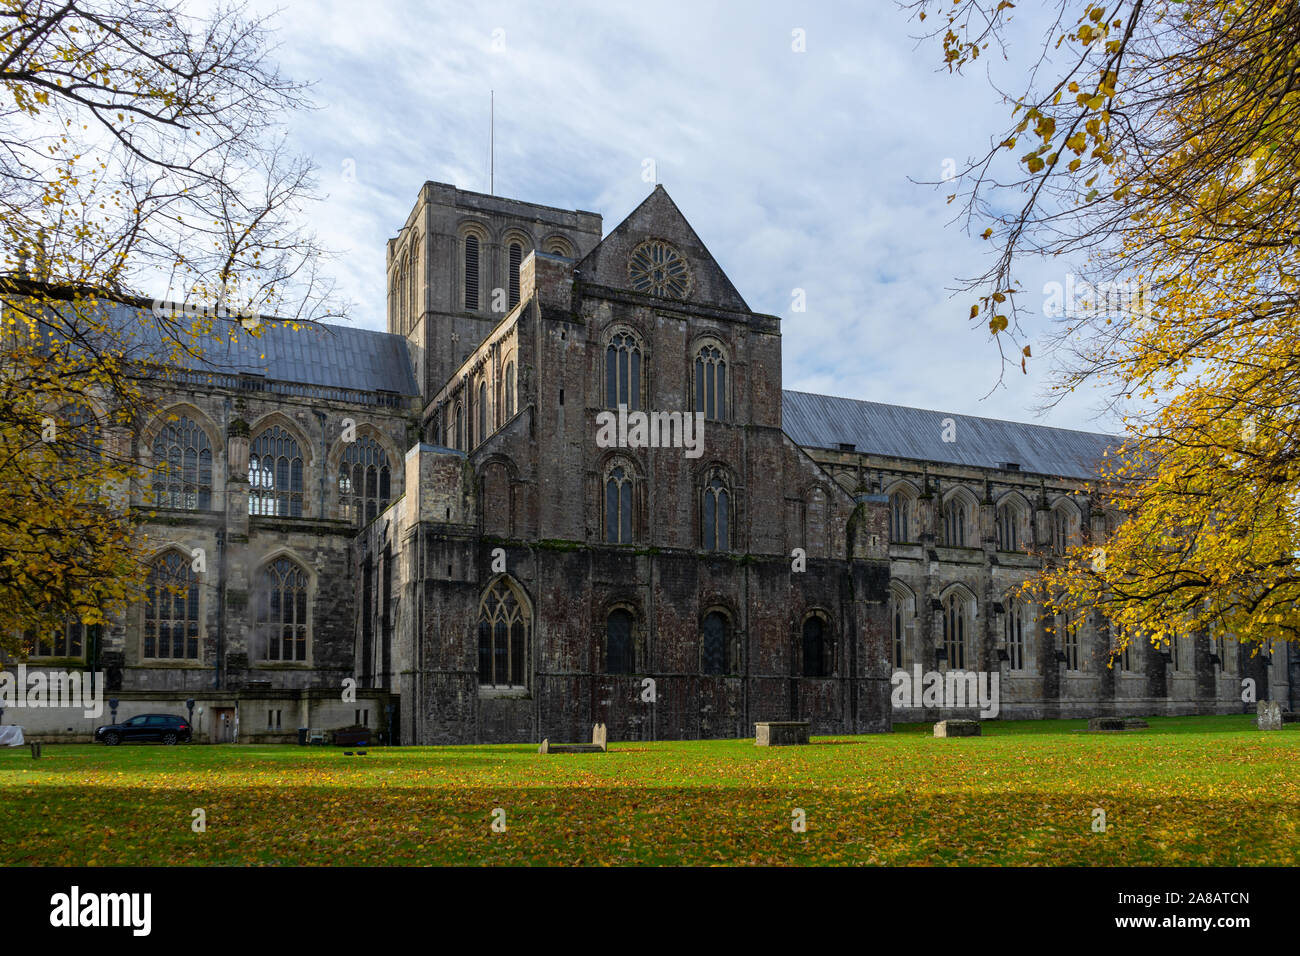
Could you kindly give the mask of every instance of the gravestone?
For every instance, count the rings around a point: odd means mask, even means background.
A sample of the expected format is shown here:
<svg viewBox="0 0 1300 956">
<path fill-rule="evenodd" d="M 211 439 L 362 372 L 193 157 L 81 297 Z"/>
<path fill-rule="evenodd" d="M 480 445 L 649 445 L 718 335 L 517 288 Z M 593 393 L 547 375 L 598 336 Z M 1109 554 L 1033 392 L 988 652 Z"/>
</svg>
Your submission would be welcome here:
<svg viewBox="0 0 1300 956">
<path fill-rule="evenodd" d="M 1261 730 L 1281 730 L 1283 722 L 1281 707 L 1281 703 L 1277 701 L 1258 701 L 1257 706 L 1257 727 Z"/>
<path fill-rule="evenodd" d="M 567 753 L 582 753 L 607 752 L 607 731 L 604 723 L 593 725 L 592 743 L 588 744 L 551 744 L 548 739 L 543 739 L 538 750 L 538 754 Z"/>
<path fill-rule="evenodd" d="M 810 742 L 810 721 L 768 721 L 770 722 L 755 722 L 756 733 L 755 746 L 780 746 L 805 745 Z"/>
<path fill-rule="evenodd" d="M 1110 716 L 1106 717 L 1093 717 L 1088 719 L 1088 732 L 1119 732 L 1138 729 L 1146 729 L 1149 725 L 1145 720 L 1138 718 L 1130 718 Z"/>
<path fill-rule="evenodd" d="M 1088 719 L 1088 730 L 1092 732 L 1105 731 L 1123 731 L 1125 729 L 1125 719 L 1120 717 L 1093 717 Z"/>
<path fill-rule="evenodd" d="M 980 722 L 976 720 L 945 720 L 935 723 L 933 733 L 934 737 L 969 737 L 982 735 Z"/>
</svg>

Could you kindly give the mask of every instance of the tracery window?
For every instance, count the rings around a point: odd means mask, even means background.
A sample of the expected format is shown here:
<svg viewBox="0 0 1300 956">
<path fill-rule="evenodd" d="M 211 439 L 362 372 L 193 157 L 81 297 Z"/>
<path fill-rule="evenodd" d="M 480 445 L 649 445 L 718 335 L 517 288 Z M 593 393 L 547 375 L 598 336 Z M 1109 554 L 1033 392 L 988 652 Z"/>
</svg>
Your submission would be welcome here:
<svg viewBox="0 0 1300 956">
<path fill-rule="evenodd" d="M 198 659 L 199 605 L 199 580 L 189 557 L 176 550 L 169 550 L 154 560 L 147 579 L 144 630 L 142 637 L 142 657 L 152 659 Z"/>
<path fill-rule="evenodd" d="M 249 464 L 249 514 L 257 515 L 301 517 L 303 512 L 303 481 L 304 461 L 297 439 L 280 425 L 274 425 L 262 432 L 250 443 Z"/>
<path fill-rule="evenodd" d="M 943 645 L 946 652 L 946 664 L 949 669 L 958 670 L 965 669 L 967 662 L 967 642 L 972 627 L 971 602 L 964 594 L 958 591 L 950 594 L 943 602 Z"/>
<path fill-rule="evenodd" d="M 154 506 L 191 510 L 207 510 L 211 508 L 212 486 L 212 449 L 207 433 L 188 417 L 182 415 L 177 421 L 163 423 L 154 440 L 153 447 L 154 468 L 152 484 Z"/>
<path fill-rule="evenodd" d="M 966 546 L 967 536 L 967 526 L 969 515 L 967 502 L 961 495 L 955 495 L 946 502 L 943 509 L 944 521 L 943 527 L 944 531 L 943 543 L 948 546 L 961 547 Z"/>
<path fill-rule="evenodd" d="M 685 260 L 672 245 L 661 240 L 651 240 L 638 245 L 629 258 L 629 277 L 632 290 L 665 298 L 686 299 L 691 283 L 690 272 Z"/>
<path fill-rule="evenodd" d="M 729 533 L 731 497 L 724 477 L 719 469 L 714 469 L 709 472 L 702 496 L 702 546 L 704 551 L 730 551 L 730 538 Z"/>
<path fill-rule="evenodd" d="M 997 513 L 997 546 L 999 551 L 1012 552 L 1020 550 L 1019 532 L 1021 513 L 1020 507 L 1014 501 L 1006 501 L 998 506 Z"/>
<path fill-rule="evenodd" d="M 894 542 L 906 542 L 911 540 L 911 515 L 913 504 L 913 498 L 907 491 L 899 490 L 890 495 L 890 540 Z"/>
<path fill-rule="evenodd" d="M 605 539 L 607 543 L 618 544 L 627 544 L 633 542 L 633 477 L 629 469 L 621 464 L 616 464 L 607 471 L 604 488 L 605 492 Z"/>
<path fill-rule="evenodd" d="M 258 647 L 262 660 L 277 662 L 303 662 L 307 660 L 308 644 L 308 574 L 298 563 L 283 555 L 265 566 L 262 570 L 256 595 Z"/>
<path fill-rule="evenodd" d="M 609 408 L 615 408 L 624 404 L 630 410 L 639 410 L 641 406 L 641 349 L 638 339 L 630 332 L 619 332 L 612 337 L 606 351 L 605 405 Z"/>
<path fill-rule="evenodd" d="M 86 627 L 78 620 L 66 620 L 63 625 L 52 632 L 31 635 L 32 641 L 31 656 L 37 658 L 83 658 L 85 653 Z"/>
<path fill-rule="evenodd" d="M 697 352 L 695 363 L 695 411 L 704 413 L 706 420 L 722 421 L 726 420 L 726 379 L 727 363 L 721 350 L 716 345 L 706 345 Z"/>
<path fill-rule="evenodd" d="M 503 575 L 492 582 L 483 594 L 480 604 L 478 622 L 479 680 L 482 687 L 522 688 L 528 685 L 528 650 L 530 642 L 531 613 L 521 591 L 513 580 Z"/>
<path fill-rule="evenodd" d="M 340 500 L 340 516 L 361 528 L 389 506 L 391 494 L 391 472 L 383 448 L 371 436 L 363 436 L 347 444 L 341 460 L 338 481 Z"/>
<path fill-rule="evenodd" d="M 1077 612 L 1070 611 L 1058 615 L 1057 619 L 1067 670 L 1080 671 L 1080 617 Z"/>
<path fill-rule="evenodd" d="M 1026 658 L 1025 632 L 1026 620 L 1026 609 L 1023 601 L 1015 597 L 1009 597 L 1005 603 L 1004 624 L 1004 641 L 1010 669 L 1016 671 L 1024 670 Z"/>
</svg>

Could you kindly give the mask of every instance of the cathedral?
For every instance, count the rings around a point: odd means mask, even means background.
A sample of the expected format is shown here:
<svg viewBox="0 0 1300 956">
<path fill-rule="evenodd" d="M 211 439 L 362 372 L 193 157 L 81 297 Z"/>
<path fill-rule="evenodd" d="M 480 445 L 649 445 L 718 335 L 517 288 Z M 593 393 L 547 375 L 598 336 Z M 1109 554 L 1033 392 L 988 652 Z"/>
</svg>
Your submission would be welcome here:
<svg viewBox="0 0 1300 956">
<path fill-rule="evenodd" d="M 1102 541 L 1118 520 L 1087 488 L 1109 436 L 783 390 L 780 317 L 752 311 L 661 185 L 608 234 L 600 217 L 428 183 L 387 248 L 387 333 L 328 324 L 295 329 L 267 321 L 257 337 L 207 349 L 205 361 L 161 371 L 152 388 L 158 415 L 121 437 L 151 472 L 130 494 L 150 548 L 151 585 L 121 621 L 86 634 L 77 623 L 33 643 L 28 666 L 91 668 L 125 716 L 197 704 L 197 739 L 290 742 L 301 729 L 367 727 L 391 743 L 442 744 L 586 739 L 601 722 L 611 741 L 753 737 L 755 721 L 809 720 L 814 734 L 884 733 L 895 722 L 974 714 L 970 708 L 890 700 L 894 674 L 963 671 L 997 676 L 999 719 L 1242 712 L 1242 679 L 1296 710 L 1300 662 L 1288 646 L 1253 658 L 1227 636 L 1192 633 L 1162 649 L 1136 640 L 1120 655 L 1103 617 L 1048 618 L 1018 587 L 1074 544 Z M 88 733 L 65 722 L 33 730 L 55 736 Z"/>
</svg>

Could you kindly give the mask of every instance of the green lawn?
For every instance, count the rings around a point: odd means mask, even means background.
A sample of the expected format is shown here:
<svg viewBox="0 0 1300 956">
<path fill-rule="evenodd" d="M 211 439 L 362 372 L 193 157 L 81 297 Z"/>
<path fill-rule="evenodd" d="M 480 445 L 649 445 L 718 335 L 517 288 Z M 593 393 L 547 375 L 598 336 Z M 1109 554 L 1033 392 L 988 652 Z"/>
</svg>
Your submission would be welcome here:
<svg viewBox="0 0 1300 956">
<path fill-rule="evenodd" d="M 821 738 L 805 748 L 754 748 L 752 741 L 612 743 L 609 754 L 537 755 L 535 745 L 370 749 L 366 757 L 345 757 L 340 748 L 47 745 L 38 761 L 24 748 L 0 752 L 0 864 L 644 864 L 1023 864 L 1066 865 L 1190 864 L 1300 864 L 1300 724 L 1272 734 L 1255 731 L 1252 716 L 1243 716 L 1151 719 L 1151 730 L 1109 734 L 1079 733 L 1085 721 L 985 723 L 983 738 L 933 739 L 927 725 L 901 726 L 891 735 Z M 192 809 L 206 810 L 207 832 L 191 831 Z M 1107 833 L 1093 833 L 1093 808 L 1105 809 Z M 790 828 L 794 808 L 806 811 L 806 833 Z M 491 830 L 493 809 L 504 809 L 506 832 Z"/>
</svg>

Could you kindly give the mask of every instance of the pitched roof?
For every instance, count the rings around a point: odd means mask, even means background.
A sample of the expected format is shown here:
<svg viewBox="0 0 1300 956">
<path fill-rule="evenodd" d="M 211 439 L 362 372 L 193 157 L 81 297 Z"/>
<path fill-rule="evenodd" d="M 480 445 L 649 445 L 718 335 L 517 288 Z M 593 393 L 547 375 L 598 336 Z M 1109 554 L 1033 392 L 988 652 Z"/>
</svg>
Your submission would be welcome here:
<svg viewBox="0 0 1300 956">
<path fill-rule="evenodd" d="M 180 365 L 187 370 L 222 375 L 259 375 L 270 381 L 370 392 L 387 391 L 406 397 L 419 393 L 404 337 L 338 324 L 299 324 L 296 330 L 283 321 L 263 320 L 257 338 L 240 331 L 231 337 L 232 320 L 213 319 L 214 334 L 201 340 L 196 349 L 201 355 L 182 355 Z M 144 352 L 156 357 L 163 355 L 162 337 L 156 321 L 132 305 L 109 305 L 117 327 L 128 331 Z"/>
<path fill-rule="evenodd" d="M 1007 462 L 1019 464 L 1019 471 L 1068 478 L 1087 479 L 1096 477 L 1096 465 L 1108 448 L 1117 448 L 1121 439 L 1108 435 L 977 417 L 787 390 L 782 391 L 782 420 L 784 432 L 800 446 L 836 450 L 842 444 L 854 445 L 856 452 L 923 461 L 997 469 Z M 953 419 L 955 441 L 943 441 L 945 419 Z"/>
<path fill-rule="evenodd" d="M 630 289 L 628 270 L 629 256 L 640 243 L 654 238 L 672 243 L 689 264 L 693 282 L 686 301 L 743 312 L 750 311 L 745 301 L 662 185 L 656 185 L 649 195 L 575 266 L 582 281 L 617 289 Z"/>
</svg>

